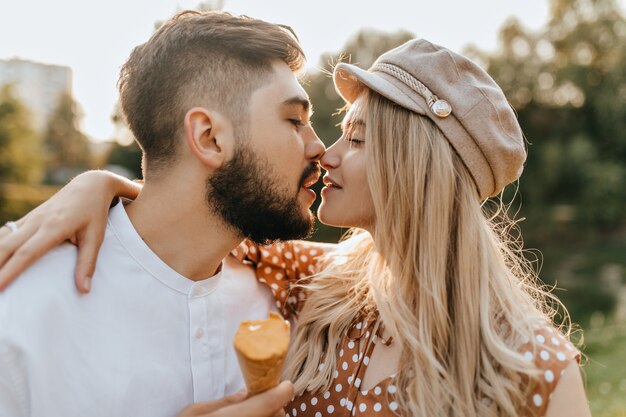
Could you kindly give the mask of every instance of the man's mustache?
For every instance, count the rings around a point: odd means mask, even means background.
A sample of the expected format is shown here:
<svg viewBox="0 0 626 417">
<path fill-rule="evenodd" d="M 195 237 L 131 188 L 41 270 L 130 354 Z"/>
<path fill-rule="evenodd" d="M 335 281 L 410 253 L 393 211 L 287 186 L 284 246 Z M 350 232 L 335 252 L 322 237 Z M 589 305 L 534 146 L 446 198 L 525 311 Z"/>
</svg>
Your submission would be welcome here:
<svg viewBox="0 0 626 417">
<path fill-rule="evenodd" d="M 299 187 L 303 187 L 304 185 L 310 177 L 314 175 L 319 176 L 321 173 L 321 169 L 319 163 L 311 163 L 310 165 L 306 167 L 301 176 L 300 180 Z"/>
</svg>

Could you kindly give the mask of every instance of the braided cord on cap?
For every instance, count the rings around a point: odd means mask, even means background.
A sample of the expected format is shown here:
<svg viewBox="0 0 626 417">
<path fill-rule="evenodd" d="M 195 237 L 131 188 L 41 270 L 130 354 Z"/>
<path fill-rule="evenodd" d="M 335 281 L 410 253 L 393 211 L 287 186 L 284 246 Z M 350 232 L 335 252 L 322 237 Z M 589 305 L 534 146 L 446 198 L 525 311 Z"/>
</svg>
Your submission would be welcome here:
<svg viewBox="0 0 626 417">
<path fill-rule="evenodd" d="M 420 81 L 406 71 L 395 65 L 386 63 L 377 63 L 369 70 L 384 72 L 398 79 L 420 94 L 426 101 L 431 111 L 438 116 L 443 118 L 449 116 L 452 111 L 450 104 L 446 101 L 437 97 L 434 93 Z"/>
</svg>

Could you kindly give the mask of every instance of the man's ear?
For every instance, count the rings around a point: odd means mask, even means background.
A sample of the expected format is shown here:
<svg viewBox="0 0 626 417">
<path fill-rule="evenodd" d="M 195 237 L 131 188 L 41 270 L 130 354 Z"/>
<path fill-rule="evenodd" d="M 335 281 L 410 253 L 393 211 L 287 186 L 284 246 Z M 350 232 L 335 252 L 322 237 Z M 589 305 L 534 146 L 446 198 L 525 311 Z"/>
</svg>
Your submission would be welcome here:
<svg viewBox="0 0 626 417">
<path fill-rule="evenodd" d="M 221 167 L 227 159 L 228 149 L 230 145 L 228 138 L 230 132 L 232 135 L 232 127 L 229 120 L 220 114 L 200 107 L 195 107 L 187 111 L 185 116 L 184 123 L 185 134 L 188 147 L 192 154 L 202 163 L 212 169 L 217 169 Z"/>
</svg>

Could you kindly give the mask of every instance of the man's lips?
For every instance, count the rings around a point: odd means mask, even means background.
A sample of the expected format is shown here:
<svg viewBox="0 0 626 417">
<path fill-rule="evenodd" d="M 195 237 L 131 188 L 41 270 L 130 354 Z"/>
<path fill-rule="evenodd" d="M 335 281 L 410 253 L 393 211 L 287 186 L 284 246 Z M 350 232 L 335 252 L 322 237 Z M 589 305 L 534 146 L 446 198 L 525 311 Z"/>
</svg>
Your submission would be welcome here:
<svg viewBox="0 0 626 417">
<path fill-rule="evenodd" d="M 304 183 L 303 186 L 304 188 L 308 188 L 315 184 L 319 180 L 320 174 L 319 172 L 318 172 L 313 175 L 307 178 Z"/>
<path fill-rule="evenodd" d="M 319 165 L 315 164 L 310 166 L 303 174 L 304 179 L 301 180 L 301 188 L 308 188 L 315 184 L 319 179 L 321 173 Z"/>
</svg>

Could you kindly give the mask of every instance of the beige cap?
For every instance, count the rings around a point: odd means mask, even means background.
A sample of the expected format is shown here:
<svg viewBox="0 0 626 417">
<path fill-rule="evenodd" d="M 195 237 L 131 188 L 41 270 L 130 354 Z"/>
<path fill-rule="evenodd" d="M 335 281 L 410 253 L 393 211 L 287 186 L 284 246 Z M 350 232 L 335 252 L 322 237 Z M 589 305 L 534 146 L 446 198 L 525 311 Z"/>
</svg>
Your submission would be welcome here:
<svg viewBox="0 0 626 417">
<path fill-rule="evenodd" d="M 335 87 L 344 100 L 351 103 L 359 96 L 365 86 L 403 107 L 431 119 L 445 135 L 462 159 L 476 183 L 480 197 L 484 199 L 496 195 L 508 184 L 520 177 L 526 156 L 523 134 L 514 112 L 500 88 L 490 76 L 476 64 L 467 58 L 445 48 L 422 39 L 410 41 L 380 56 L 368 71 L 349 64 L 341 63 L 336 66 L 334 72 Z"/>
</svg>

